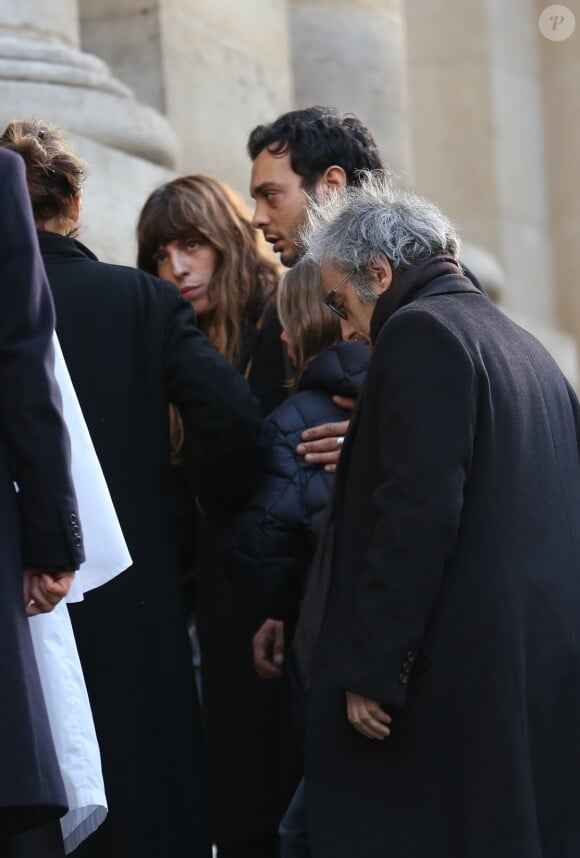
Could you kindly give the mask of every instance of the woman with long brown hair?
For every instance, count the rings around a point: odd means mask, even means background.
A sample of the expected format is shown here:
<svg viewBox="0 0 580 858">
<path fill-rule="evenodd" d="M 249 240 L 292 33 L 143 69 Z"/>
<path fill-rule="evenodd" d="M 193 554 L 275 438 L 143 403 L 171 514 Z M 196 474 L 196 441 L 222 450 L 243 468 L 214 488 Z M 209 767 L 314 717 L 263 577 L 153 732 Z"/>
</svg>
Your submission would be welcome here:
<svg viewBox="0 0 580 858">
<path fill-rule="evenodd" d="M 138 223 L 138 267 L 174 283 L 196 312 L 199 324 L 217 350 L 246 375 L 265 415 L 285 397 L 284 382 L 286 371 L 283 351 L 278 342 L 280 330 L 273 300 L 279 273 L 274 261 L 269 258 L 259 233 L 252 227 L 243 203 L 233 190 L 213 178 L 201 175 L 177 178 L 155 190 L 144 204 Z"/>
<path fill-rule="evenodd" d="M 213 834 L 220 858 L 277 858 L 279 851 L 277 825 L 297 782 L 300 767 L 287 708 L 288 689 L 285 683 L 266 684 L 254 674 L 250 639 L 266 618 L 265 611 L 231 585 L 224 575 L 224 555 L 230 550 L 230 532 L 211 526 L 196 507 L 194 496 L 184 503 L 187 484 L 177 482 L 183 569 L 188 563 L 184 546 L 195 528 L 195 622 L 202 656 L 202 697 L 208 742 Z M 247 378 L 264 416 L 286 398 L 288 372 L 275 301 L 278 273 L 240 200 L 232 190 L 211 177 L 196 175 L 179 178 L 156 189 L 147 200 L 138 221 L 138 266 L 173 282 L 197 313 L 198 322 L 215 347 Z M 173 470 L 178 479 L 196 457 L 195 439 L 184 437 L 181 450 L 181 465 Z"/>
</svg>

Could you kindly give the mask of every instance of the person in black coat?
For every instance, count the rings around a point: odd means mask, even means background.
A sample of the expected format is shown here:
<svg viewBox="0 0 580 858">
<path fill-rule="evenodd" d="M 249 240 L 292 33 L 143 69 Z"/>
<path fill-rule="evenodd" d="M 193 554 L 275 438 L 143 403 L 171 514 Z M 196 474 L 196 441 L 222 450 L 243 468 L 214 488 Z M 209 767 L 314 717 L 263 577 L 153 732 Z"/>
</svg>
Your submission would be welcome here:
<svg viewBox="0 0 580 858">
<path fill-rule="evenodd" d="M 303 681 L 309 686 L 306 757 L 306 795 L 311 853 L 315 858 L 388 855 L 392 858 L 575 858 L 580 852 L 580 639 L 579 406 L 575 395 L 551 357 L 535 339 L 508 319 L 465 277 L 457 261 L 458 240 L 454 229 L 436 208 L 375 175 L 320 212 L 308 242 L 310 256 L 321 263 L 327 305 L 340 317 L 344 335 L 369 334 L 374 348 L 367 378 L 339 459 L 331 522 L 324 535 L 327 561 L 312 569 L 296 632 L 294 651 Z"/>
<path fill-rule="evenodd" d="M 195 523 L 195 626 L 201 650 L 202 702 L 209 750 L 212 830 L 219 858 L 278 858 L 277 822 L 293 791 L 301 767 L 293 741 L 287 703 L 288 691 L 285 683 L 265 684 L 254 673 L 251 652 L 251 636 L 267 617 L 262 607 L 240 593 L 224 576 L 224 560 L 232 539 L 227 521 L 210 522 L 196 504 L 194 493 L 184 494 L 182 481 L 177 487 L 182 520 L 182 534 L 188 534 L 190 544 L 182 554 L 191 553 L 192 531 Z M 209 176 L 193 175 L 178 178 L 154 190 L 143 207 L 138 224 L 138 266 L 171 280 L 196 311 L 200 325 L 216 348 L 246 377 L 264 416 L 287 397 L 287 368 L 280 336 L 281 329 L 273 300 L 277 283 L 277 268 L 266 255 L 242 203 L 230 188 Z M 180 462 L 173 473 L 181 478 L 198 458 L 195 440 L 185 434 Z"/>
<path fill-rule="evenodd" d="M 106 586 L 87 595 L 83 603 L 70 608 L 100 745 L 110 814 L 101 827 L 76 850 L 79 856 L 207 858 L 211 855 L 201 724 L 184 605 L 178 577 L 169 462 L 168 402 L 178 404 L 186 428 L 197 435 L 203 458 L 197 474 L 200 497 L 208 510 L 236 505 L 251 484 L 260 415 L 246 381 L 220 356 L 197 327 L 191 307 L 170 284 L 134 269 L 100 263 L 89 250 L 69 235 L 77 224 L 84 167 L 55 129 L 39 120 L 10 123 L 0 142 L 23 153 L 41 247 L 57 311 L 59 340 L 134 563 L 131 568 Z"/>
<path fill-rule="evenodd" d="M 0 511 L 1 531 L 0 576 L 3 594 L 0 603 L 0 698 L 1 702 L 0 781 L 0 855 L 23 854 L 64 855 L 58 820 L 66 811 L 66 796 L 57 762 L 26 617 L 51 610 L 68 591 L 74 571 L 84 559 L 76 501 L 70 473 L 70 455 L 68 435 L 62 419 L 60 394 L 53 373 L 54 310 L 37 244 L 22 160 L 12 153 L 0 151 L 0 271 L 2 309 L 0 315 L 0 419 L 2 428 L 0 446 Z M 51 822 L 56 823 L 52 850 Z M 34 828 L 38 832 L 18 835 Z"/>
</svg>

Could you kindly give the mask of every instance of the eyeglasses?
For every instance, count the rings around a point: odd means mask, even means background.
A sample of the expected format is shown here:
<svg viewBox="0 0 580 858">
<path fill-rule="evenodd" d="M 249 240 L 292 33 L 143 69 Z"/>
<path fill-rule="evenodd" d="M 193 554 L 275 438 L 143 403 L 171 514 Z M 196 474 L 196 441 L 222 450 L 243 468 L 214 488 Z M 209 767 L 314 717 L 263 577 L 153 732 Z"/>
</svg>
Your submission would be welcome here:
<svg viewBox="0 0 580 858">
<path fill-rule="evenodd" d="M 345 308 L 336 304 L 335 297 L 338 292 L 345 283 L 354 275 L 355 271 L 349 271 L 340 281 L 328 294 L 327 296 L 323 298 L 323 302 L 331 311 L 344 320 L 348 320 L 348 314 Z"/>
</svg>

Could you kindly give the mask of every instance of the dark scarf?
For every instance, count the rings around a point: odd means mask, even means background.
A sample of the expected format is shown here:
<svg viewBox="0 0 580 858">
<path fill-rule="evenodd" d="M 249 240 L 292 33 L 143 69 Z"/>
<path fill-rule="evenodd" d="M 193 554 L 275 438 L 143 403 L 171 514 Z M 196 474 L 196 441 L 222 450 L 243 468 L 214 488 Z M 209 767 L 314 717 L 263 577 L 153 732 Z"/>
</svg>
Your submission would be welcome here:
<svg viewBox="0 0 580 858">
<path fill-rule="evenodd" d="M 458 261 L 450 255 L 442 253 L 431 257 L 405 270 L 394 274 L 392 283 L 388 290 L 381 295 L 376 303 L 371 320 L 370 335 L 373 346 L 381 329 L 388 319 L 399 309 L 412 301 L 424 287 L 430 284 L 438 278 L 451 275 L 465 276 Z"/>
</svg>

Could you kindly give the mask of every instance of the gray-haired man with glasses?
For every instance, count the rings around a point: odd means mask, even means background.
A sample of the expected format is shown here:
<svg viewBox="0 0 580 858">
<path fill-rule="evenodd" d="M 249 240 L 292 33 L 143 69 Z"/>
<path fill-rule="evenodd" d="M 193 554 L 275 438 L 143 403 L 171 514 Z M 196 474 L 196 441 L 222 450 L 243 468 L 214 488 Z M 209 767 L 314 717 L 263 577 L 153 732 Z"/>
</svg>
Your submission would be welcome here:
<svg viewBox="0 0 580 858">
<path fill-rule="evenodd" d="M 370 337 L 373 352 L 365 386 L 340 456 L 325 551 L 311 572 L 295 637 L 295 660 L 308 695 L 305 777 L 309 846 L 311 858 L 352 858 L 353 854 L 397 858 L 573 858 L 580 853 L 578 810 L 580 803 L 580 577 L 577 566 L 580 555 L 580 408 L 576 397 L 552 358 L 532 336 L 513 323 L 466 277 L 458 261 L 459 238 L 452 224 L 436 207 L 396 187 L 388 177 L 376 173 L 313 211 L 306 242 L 309 256 L 320 263 L 329 308 L 339 315 L 345 340 L 355 334 Z"/>
</svg>

